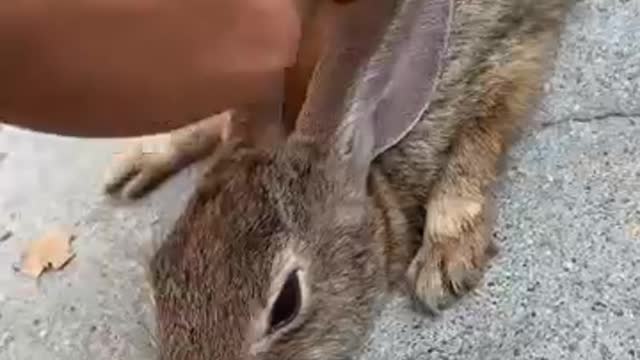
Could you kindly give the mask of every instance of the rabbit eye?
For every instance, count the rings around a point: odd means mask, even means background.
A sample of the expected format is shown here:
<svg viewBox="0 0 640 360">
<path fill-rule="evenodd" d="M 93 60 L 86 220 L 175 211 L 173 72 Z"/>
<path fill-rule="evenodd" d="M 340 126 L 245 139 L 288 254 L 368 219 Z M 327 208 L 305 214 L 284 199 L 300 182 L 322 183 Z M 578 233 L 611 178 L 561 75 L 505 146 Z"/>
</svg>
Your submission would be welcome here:
<svg viewBox="0 0 640 360">
<path fill-rule="evenodd" d="M 297 270 L 291 272 L 288 276 L 271 310 L 269 326 L 270 324 L 270 333 L 278 330 L 290 323 L 298 314 L 300 310 L 302 298 L 301 294 L 300 281 Z"/>
</svg>

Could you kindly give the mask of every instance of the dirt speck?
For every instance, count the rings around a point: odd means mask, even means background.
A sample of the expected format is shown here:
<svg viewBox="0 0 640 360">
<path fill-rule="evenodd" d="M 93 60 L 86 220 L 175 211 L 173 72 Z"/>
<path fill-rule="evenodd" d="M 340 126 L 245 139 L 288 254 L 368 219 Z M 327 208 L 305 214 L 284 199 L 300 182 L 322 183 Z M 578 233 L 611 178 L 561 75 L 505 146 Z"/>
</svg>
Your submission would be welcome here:
<svg viewBox="0 0 640 360">
<path fill-rule="evenodd" d="M 4 228 L 0 227 L 0 243 L 4 242 L 8 240 L 13 236 L 13 232 L 7 229 L 2 229 Z"/>
</svg>

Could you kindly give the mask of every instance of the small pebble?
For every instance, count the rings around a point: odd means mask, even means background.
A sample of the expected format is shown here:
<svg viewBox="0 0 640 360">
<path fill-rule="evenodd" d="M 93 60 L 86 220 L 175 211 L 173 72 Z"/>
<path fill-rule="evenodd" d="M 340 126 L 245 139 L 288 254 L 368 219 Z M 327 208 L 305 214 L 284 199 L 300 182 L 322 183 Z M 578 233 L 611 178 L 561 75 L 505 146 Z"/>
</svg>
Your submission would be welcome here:
<svg viewBox="0 0 640 360">
<path fill-rule="evenodd" d="M 13 235 L 12 231 L 5 229 L 0 229 L 0 242 L 2 242 L 6 241 L 13 236 Z"/>
<path fill-rule="evenodd" d="M 4 348 L 5 347 L 11 343 L 14 339 L 13 335 L 12 335 L 8 332 L 6 332 L 1 335 L 0 336 L 0 349 Z"/>
<path fill-rule="evenodd" d="M 572 271 L 574 267 L 574 265 L 570 262 L 566 262 L 563 264 L 563 268 L 567 271 Z"/>
</svg>

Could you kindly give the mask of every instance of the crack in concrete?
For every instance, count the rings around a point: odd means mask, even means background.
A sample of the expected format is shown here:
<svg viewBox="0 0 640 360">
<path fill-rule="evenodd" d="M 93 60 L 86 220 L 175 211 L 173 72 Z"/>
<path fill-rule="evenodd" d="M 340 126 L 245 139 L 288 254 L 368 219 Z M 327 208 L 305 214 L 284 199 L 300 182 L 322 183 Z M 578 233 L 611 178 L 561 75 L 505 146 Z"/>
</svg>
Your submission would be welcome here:
<svg viewBox="0 0 640 360">
<path fill-rule="evenodd" d="M 561 125 L 568 123 L 574 122 L 581 123 L 587 123 L 605 121 L 616 118 L 625 119 L 629 121 L 631 126 L 637 124 L 632 118 L 640 118 L 640 112 L 631 112 L 615 111 L 611 111 L 600 114 L 586 117 L 580 117 L 570 116 L 566 118 L 556 121 L 546 121 L 540 123 L 541 128 L 544 129 Z"/>
</svg>

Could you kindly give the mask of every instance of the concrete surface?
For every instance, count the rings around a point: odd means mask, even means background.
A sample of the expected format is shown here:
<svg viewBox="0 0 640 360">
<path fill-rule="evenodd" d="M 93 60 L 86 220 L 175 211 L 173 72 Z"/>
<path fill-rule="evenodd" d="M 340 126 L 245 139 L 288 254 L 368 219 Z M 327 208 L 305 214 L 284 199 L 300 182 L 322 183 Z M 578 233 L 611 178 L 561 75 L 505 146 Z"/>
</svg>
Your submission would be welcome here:
<svg viewBox="0 0 640 360">
<path fill-rule="evenodd" d="M 640 0 L 591 0 L 581 2 L 572 15 L 555 77 L 549 82 L 549 97 L 535 124 L 514 151 L 503 188 L 497 192 L 501 209 L 496 235 L 502 246 L 501 255 L 490 272 L 484 295 L 468 299 L 435 321 L 414 316 L 400 302 L 388 307 L 371 341 L 367 359 L 439 359 L 480 360 L 503 359 L 640 359 L 640 41 Z M 191 188 L 195 169 L 184 173 L 145 201 L 117 208 L 99 193 L 103 171 L 122 142 L 77 140 L 38 135 L 5 127 L 0 133 L 0 179 L 0 240 L 4 229 L 14 234 L 0 243 L 0 360 L 61 359 L 70 360 L 145 359 L 153 353 L 153 319 L 144 283 L 144 250 L 148 240 L 161 235 L 175 218 Z M 11 270 L 26 242 L 57 225 L 73 226 L 77 235 L 74 245 L 77 256 L 63 272 L 47 274 L 37 283 Z"/>
</svg>

